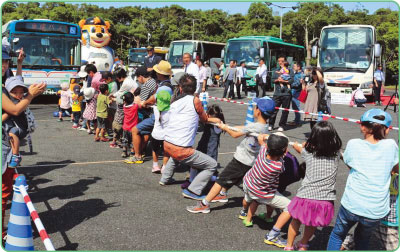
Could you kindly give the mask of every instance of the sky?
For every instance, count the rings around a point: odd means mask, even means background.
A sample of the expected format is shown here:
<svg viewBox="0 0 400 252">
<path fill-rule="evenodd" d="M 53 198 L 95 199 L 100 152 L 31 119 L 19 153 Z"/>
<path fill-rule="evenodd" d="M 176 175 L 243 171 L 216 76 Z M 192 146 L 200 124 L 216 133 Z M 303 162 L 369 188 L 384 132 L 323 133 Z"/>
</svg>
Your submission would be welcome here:
<svg viewBox="0 0 400 252">
<path fill-rule="evenodd" d="M 147 7 L 154 8 L 160 7 L 169 6 L 173 4 L 177 4 L 187 9 L 196 9 L 207 10 L 216 8 L 217 9 L 221 9 L 231 14 L 239 13 L 246 14 L 251 2 L 132 2 L 119 2 L 104 2 L 90 3 L 95 4 L 101 7 L 107 8 L 112 6 L 116 8 L 126 6 L 132 6 L 139 5 L 143 7 Z M 391 1 L 378 1 L 374 2 L 331 2 L 333 3 L 341 5 L 346 11 L 350 11 L 358 9 L 367 9 L 371 15 L 373 13 L 378 9 L 381 8 L 389 8 L 392 10 L 399 10 L 398 6 L 395 2 Z M 292 10 L 290 7 L 296 6 L 298 2 L 272 2 L 273 6 L 271 6 L 273 10 L 274 15 L 280 15 L 280 8 L 275 6 L 274 5 L 278 5 L 284 7 L 289 7 L 282 9 L 283 13 Z"/>
</svg>

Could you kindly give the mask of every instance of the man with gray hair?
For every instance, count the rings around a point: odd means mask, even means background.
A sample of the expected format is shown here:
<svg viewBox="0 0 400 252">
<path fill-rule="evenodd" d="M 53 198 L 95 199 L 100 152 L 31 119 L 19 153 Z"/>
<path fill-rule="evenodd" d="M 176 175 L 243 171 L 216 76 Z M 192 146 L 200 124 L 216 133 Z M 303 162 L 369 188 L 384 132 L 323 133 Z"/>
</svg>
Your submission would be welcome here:
<svg viewBox="0 0 400 252">
<path fill-rule="evenodd" d="M 193 62 L 192 55 L 189 53 L 184 53 L 182 59 L 182 60 L 184 64 L 184 72 L 195 77 L 196 81 L 196 87 L 195 94 L 199 95 L 198 94 L 201 92 L 201 84 L 199 78 L 199 67 Z"/>
</svg>

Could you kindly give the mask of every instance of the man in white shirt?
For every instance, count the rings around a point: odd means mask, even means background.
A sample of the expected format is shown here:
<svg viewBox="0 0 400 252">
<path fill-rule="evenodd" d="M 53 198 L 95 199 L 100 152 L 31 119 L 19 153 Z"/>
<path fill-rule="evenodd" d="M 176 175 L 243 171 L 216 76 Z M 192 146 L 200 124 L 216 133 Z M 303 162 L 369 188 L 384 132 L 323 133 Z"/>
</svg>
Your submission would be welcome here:
<svg viewBox="0 0 400 252">
<path fill-rule="evenodd" d="M 207 79 L 207 70 L 203 65 L 204 61 L 202 59 L 198 59 L 197 58 L 196 63 L 199 68 L 199 79 L 201 88 L 201 92 L 205 92 L 206 91 Z"/>
<path fill-rule="evenodd" d="M 259 87 L 261 87 L 263 92 L 262 95 L 263 98 L 265 95 L 265 89 L 267 73 L 267 67 L 266 67 L 264 58 L 261 58 L 259 61 L 259 65 L 256 71 L 256 95 L 258 98 L 259 94 Z"/>
<path fill-rule="evenodd" d="M 237 81 L 237 88 L 238 98 L 241 99 L 240 92 L 240 85 L 242 85 L 242 89 L 245 93 L 246 97 L 248 93 L 247 91 L 247 87 L 245 78 L 247 75 L 247 70 L 245 65 L 245 61 L 242 61 L 237 69 L 237 76 L 238 80 Z"/>
<path fill-rule="evenodd" d="M 184 53 L 182 59 L 184 66 L 184 72 L 193 76 L 194 76 L 197 82 L 197 84 L 195 94 L 199 94 L 201 89 L 200 81 L 199 76 L 199 68 L 196 64 L 192 62 L 192 55 L 189 53 Z"/>
</svg>

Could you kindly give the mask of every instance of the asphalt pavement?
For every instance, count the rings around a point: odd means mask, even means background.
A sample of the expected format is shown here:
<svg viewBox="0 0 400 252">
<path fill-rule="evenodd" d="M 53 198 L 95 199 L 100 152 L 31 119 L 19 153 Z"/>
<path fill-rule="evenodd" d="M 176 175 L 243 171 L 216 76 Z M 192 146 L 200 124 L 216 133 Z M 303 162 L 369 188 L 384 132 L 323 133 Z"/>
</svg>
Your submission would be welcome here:
<svg viewBox="0 0 400 252">
<path fill-rule="evenodd" d="M 246 228 L 238 218 L 243 194 L 239 187 L 235 187 L 229 190 L 229 203 L 212 203 L 210 214 L 192 214 L 186 211 L 186 206 L 196 204 L 193 200 L 185 199 L 181 194 L 180 183 L 185 180 L 186 174 L 183 170 L 175 174 L 176 184 L 167 186 L 159 186 L 160 174 L 151 174 L 152 160 L 148 156 L 145 163 L 133 165 L 123 163 L 120 149 L 111 149 L 108 143 L 94 142 L 93 135 L 72 129 L 72 123 L 67 121 L 59 122 L 51 114 L 58 109 L 55 104 L 32 104 L 31 109 L 36 118 L 38 127 L 32 136 L 34 153 L 30 154 L 26 146 L 22 147 L 23 155 L 22 166 L 17 170 L 26 176 L 29 187 L 29 194 L 54 245 L 57 250 L 282 250 L 276 247 L 267 245 L 263 242 L 264 236 L 273 226 L 255 218 L 253 228 Z M 228 125 L 244 125 L 247 106 L 209 100 L 209 104 L 218 103 L 222 108 Z M 242 138 L 234 139 L 227 134 L 222 134 L 218 162 L 224 168 L 232 158 L 235 150 Z M 331 119 L 343 142 L 343 150 L 348 140 L 355 138 L 362 138 L 358 124 Z M 310 242 L 310 250 L 325 250 L 328 238 L 334 223 L 334 219 L 329 227 L 319 228 Z M 358 119 L 366 110 L 375 106 L 369 105 L 365 108 L 354 108 L 343 105 L 332 105 L 332 115 Z M 349 169 L 341 161 L 337 177 L 335 209 L 337 214 Z M 309 125 L 305 124 L 300 127 L 290 128 L 284 132 L 291 141 L 304 142 L 310 131 Z M 35 250 L 45 250 L 40 238 L 35 230 L 34 240 Z M 294 197 L 300 181 L 288 187 L 290 198 Z M 210 88 L 209 93 L 213 96 L 221 97 L 223 90 L 219 88 Z M 393 116 L 393 126 L 398 126 L 398 115 L 391 106 L 388 111 Z M 398 141 L 398 131 L 391 131 L 389 137 Z M 294 120 L 294 114 L 289 112 L 289 121 Z M 260 206 L 258 212 L 265 211 L 265 206 Z M 201 134 L 197 134 L 196 141 L 200 140 Z M 276 122 L 279 122 L 280 111 Z M 295 150 L 289 149 L 294 154 Z"/>
</svg>

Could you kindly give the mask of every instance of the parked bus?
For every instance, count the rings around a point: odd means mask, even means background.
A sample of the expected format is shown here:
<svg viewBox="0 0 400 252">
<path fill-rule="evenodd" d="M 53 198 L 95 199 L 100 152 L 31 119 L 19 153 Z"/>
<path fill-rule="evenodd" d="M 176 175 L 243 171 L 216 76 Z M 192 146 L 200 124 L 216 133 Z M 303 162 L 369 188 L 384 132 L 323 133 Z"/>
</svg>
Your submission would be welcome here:
<svg viewBox="0 0 400 252">
<path fill-rule="evenodd" d="M 15 20 L 9 22 L 2 26 L 3 35 L 10 43 L 12 51 L 16 51 L 23 47 L 26 56 L 23 62 L 22 76 L 26 85 L 30 85 L 34 83 L 45 82 L 47 85 L 47 89 L 44 94 L 51 95 L 55 94 L 60 88 L 60 83 L 64 81 L 69 82 L 71 78 L 77 78 L 77 72 L 81 63 L 81 44 L 80 39 L 81 35 L 81 31 L 79 26 L 75 24 L 48 20 L 39 19 L 35 20 Z M 12 72 L 16 73 L 17 57 L 12 57 Z"/>
<path fill-rule="evenodd" d="M 167 59 L 169 63 L 170 63 L 172 67 L 172 71 L 175 73 L 183 71 L 183 66 L 182 57 L 184 53 L 190 53 L 193 57 L 193 59 L 200 58 L 206 61 L 212 58 L 216 58 L 220 57 L 221 51 L 225 46 L 225 43 L 220 43 L 204 41 L 192 40 L 180 40 L 171 42 L 170 48 Z"/>
<path fill-rule="evenodd" d="M 154 47 L 154 53 L 158 56 L 160 56 L 162 60 L 165 60 L 166 58 L 167 53 L 168 55 L 169 49 L 170 48 L 164 47 Z"/>
<path fill-rule="evenodd" d="M 303 62 L 304 60 L 305 51 L 303 46 L 287 43 L 278 38 L 269 36 L 244 36 L 242 37 L 229 39 L 226 47 L 221 56 L 224 58 L 224 63 L 227 68 L 231 60 L 236 60 L 240 65 L 240 62 L 245 61 L 247 70 L 246 85 L 251 88 L 256 87 L 255 74 L 260 58 L 264 58 L 268 72 L 267 79 L 267 89 L 271 90 L 275 87 L 271 81 L 272 72 L 271 71 L 277 67 L 277 58 L 282 55 L 286 57 L 290 65 L 295 61 Z"/>
<path fill-rule="evenodd" d="M 316 46 L 313 47 L 313 57 L 317 57 L 317 66 L 322 68 L 324 72 L 324 79 L 328 86 L 331 92 L 341 93 L 350 92 L 353 86 L 360 87 L 363 91 L 365 95 L 372 95 L 373 77 L 377 65 L 382 63 L 381 48 L 377 41 L 375 27 L 368 25 L 334 25 L 330 26 L 326 26 L 322 28 L 320 38 Z"/>
</svg>

